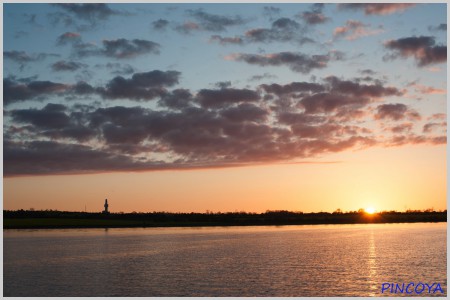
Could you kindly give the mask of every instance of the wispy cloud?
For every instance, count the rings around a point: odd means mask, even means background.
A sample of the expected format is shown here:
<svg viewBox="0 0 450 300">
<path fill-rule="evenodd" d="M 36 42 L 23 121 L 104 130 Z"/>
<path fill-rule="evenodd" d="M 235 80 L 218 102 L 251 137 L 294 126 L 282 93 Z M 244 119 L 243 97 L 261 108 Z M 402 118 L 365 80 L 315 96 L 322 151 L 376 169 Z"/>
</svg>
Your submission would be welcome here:
<svg viewBox="0 0 450 300">
<path fill-rule="evenodd" d="M 370 29 L 370 25 L 362 23 L 363 22 L 352 20 L 348 20 L 344 26 L 336 27 L 334 30 L 333 34 L 335 38 L 344 38 L 347 40 L 354 40 L 363 37 L 372 35 L 376 35 L 385 31 L 381 28 L 375 29 Z"/>
<path fill-rule="evenodd" d="M 342 60 L 342 53 L 331 52 L 323 55 L 308 55 L 300 53 L 286 52 L 279 52 L 281 53 L 263 54 L 265 55 L 255 54 L 236 53 L 226 56 L 224 59 L 238 61 L 243 61 L 249 64 L 264 66 L 288 66 L 292 71 L 306 74 L 310 72 L 314 69 L 321 69 L 326 67 L 329 61 L 334 60 Z"/>
<path fill-rule="evenodd" d="M 415 6 L 417 4 L 411 3 L 353 3 L 349 4 L 338 4 L 339 9 L 358 10 L 363 10 L 366 15 L 384 15 L 402 12 L 410 8 Z"/>
</svg>

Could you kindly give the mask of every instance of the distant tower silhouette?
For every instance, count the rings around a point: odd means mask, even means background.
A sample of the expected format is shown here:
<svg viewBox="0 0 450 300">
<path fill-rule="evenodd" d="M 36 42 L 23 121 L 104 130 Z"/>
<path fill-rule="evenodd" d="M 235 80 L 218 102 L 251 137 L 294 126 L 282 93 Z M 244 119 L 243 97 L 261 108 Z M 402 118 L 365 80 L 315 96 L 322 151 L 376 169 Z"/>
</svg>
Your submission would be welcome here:
<svg viewBox="0 0 450 300">
<path fill-rule="evenodd" d="M 103 212 L 101 213 L 108 214 L 109 214 L 108 207 L 109 206 L 106 198 L 105 201 L 104 208 L 105 208 Z"/>
</svg>

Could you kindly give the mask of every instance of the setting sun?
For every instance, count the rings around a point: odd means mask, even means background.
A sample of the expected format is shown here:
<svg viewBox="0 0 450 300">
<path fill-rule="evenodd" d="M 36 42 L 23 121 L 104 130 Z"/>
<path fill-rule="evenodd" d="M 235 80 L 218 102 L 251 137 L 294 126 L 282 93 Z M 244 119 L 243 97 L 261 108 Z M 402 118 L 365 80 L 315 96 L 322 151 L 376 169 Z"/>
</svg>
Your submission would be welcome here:
<svg viewBox="0 0 450 300">
<path fill-rule="evenodd" d="M 375 213 L 375 209 L 373 207 L 369 207 L 365 209 L 365 212 L 369 214 L 374 214 Z"/>
</svg>

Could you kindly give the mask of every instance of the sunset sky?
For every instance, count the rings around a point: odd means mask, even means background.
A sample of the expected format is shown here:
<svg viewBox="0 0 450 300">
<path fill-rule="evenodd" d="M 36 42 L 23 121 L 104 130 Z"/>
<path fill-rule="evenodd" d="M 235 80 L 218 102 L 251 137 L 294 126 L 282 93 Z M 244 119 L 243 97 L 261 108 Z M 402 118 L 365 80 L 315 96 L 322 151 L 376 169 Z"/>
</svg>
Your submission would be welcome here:
<svg viewBox="0 0 450 300">
<path fill-rule="evenodd" d="M 112 212 L 153 211 L 187 212 L 226 211 L 262 212 L 277 209 L 309 212 L 359 209 L 373 207 L 377 210 L 446 209 L 447 47 L 447 4 L 315 4 L 311 3 L 273 4 L 3 4 L 3 209 L 52 209 L 76 211 L 101 211 L 106 197 Z"/>
</svg>

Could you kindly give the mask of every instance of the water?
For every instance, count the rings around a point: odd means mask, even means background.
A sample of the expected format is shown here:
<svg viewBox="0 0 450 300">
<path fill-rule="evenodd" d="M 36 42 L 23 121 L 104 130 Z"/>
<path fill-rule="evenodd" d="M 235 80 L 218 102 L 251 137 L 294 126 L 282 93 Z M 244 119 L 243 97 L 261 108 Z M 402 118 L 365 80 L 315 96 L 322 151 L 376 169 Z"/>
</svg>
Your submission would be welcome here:
<svg viewBox="0 0 450 300">
<path fill-rule="evenodd" d="M 422 224 L 387 224 L 243 227 L 173 228 L 34 230 L 3 230 L 3 243 L 4 251 L 3 264 L 4 296 L 379 296 L 395 294 L 381 294 L 381 284 L 385 282 L 402 283 L 440 283 L 445 293 L 433 294 L 442 296 L 447 294 L 446 223 Z M 430 296 L 427 291 L 420 296 Z"/>
</svg>

